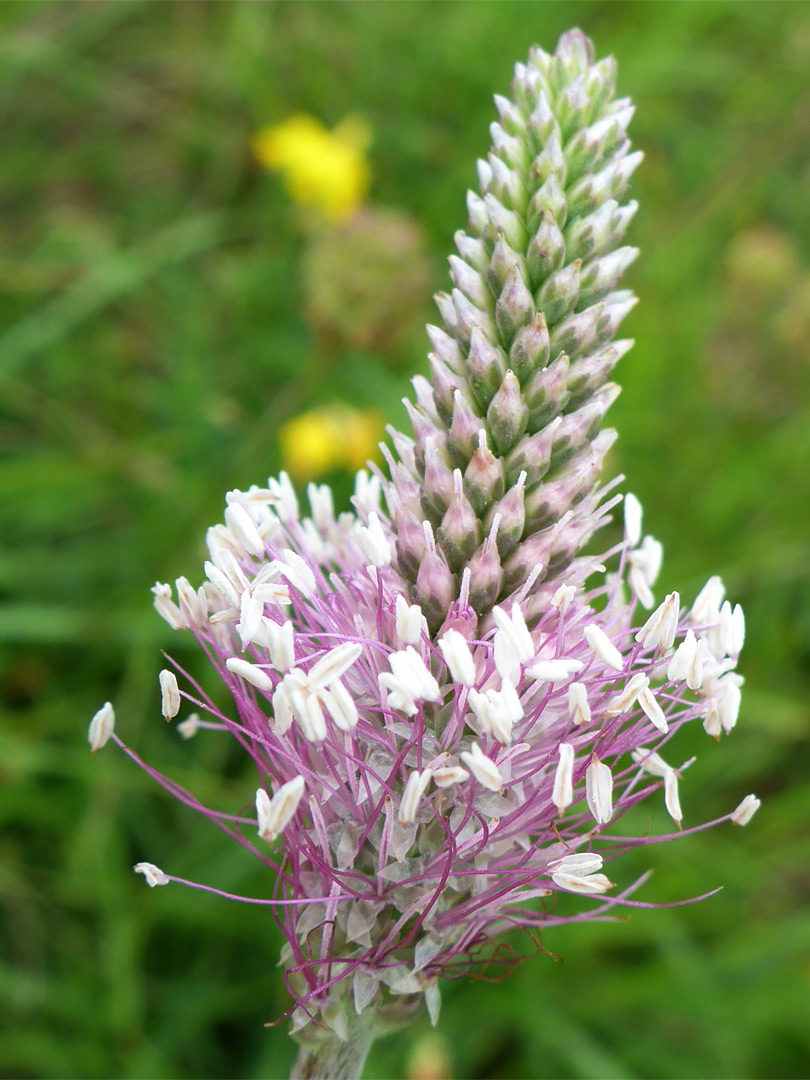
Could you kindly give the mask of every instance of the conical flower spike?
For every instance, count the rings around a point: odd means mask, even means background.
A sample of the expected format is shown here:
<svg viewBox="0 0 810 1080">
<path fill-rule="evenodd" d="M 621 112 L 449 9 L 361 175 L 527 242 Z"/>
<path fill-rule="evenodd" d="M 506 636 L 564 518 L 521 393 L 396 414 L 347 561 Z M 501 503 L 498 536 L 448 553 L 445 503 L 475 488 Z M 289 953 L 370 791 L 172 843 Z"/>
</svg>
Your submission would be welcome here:
<svg viewBox="0 0 810 1080">
<path fill-rule="evenodd" d="M 601 454 L 592 467 L 564 471 L 566 459 L 582 452 L 598 433 L 600 421 L 614 395 L 597 397 L 621 350 L 605 351 L 634 298 L 617 288 L 622 273 L 637 251 L 621 245 L 636 204 L 619 202 L 640 155 L 631 155 L 626 132 L 633 111 L 626 100 L 614 99 L 615 63 L 594 63 L 590 41 L 576 31 L 564 37 L 552 58 L 537 48 L 516 72 L 511 99 L 497 98 L 500 122 L 492 124 L 493 145 L 486 161 L 479 162 L 480 193 L 471 193 L 469 230 L 456 236 L 458 254 L 450 257 L 455 290 L 438 301 L 443 320 L 443 360 L 469 411 L 464 434 L 451 437 L 453 465 L 463 471 L 471 504 L 485 526 L 502 492 L 479 477 L 480 466 L 472 462 L 479 449 L 468 434 L 471 426 L 484 430 L 487 446 L 504 475 L 526 469 L 526 504 L 546 511 L 527 515 L 521 535 L 507 545 L 510 551 L 539 529 L 551 527 L 596 488 Z M 558 577 L 603 520 L 597 499 L 573 514 L 560 531 L 543 573 L 547 579 Z M 449 381 L 433 364 L 435 409 L 410 408 L 418 443 L 430 427 L 447 425 Z M 435 457 L 427 454 L 418 476 L 427 489 L 427 510 L 446 510 L 450 480 L 439 481 Z M 512 585 L 506 577 L 499 592 L 476 590 L 473 605 L 480 616 L 507 598 Z M 543 434 L 557 416 L 563 419 L 559 437 L 568 449 L 546 463 Z M 418 573 L 407 570 L 413 588 Z M 405 554 L 398 565 L 412 566 Z"/>
</svg>

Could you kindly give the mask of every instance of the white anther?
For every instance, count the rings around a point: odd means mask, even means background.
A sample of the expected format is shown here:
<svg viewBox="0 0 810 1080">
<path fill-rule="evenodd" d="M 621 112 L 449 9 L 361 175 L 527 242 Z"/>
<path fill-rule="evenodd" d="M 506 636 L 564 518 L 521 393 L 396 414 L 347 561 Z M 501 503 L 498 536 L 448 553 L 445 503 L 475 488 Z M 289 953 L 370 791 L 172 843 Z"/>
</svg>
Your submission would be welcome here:
<svg viewBox="0 0 810 1080">
<path fill-rule="evenodd" d="M 404 650 L 390 654 L 389 659 L 391 673 L 383 673 L 378 676 L 378 682 L 389 691 L 389 703 L 391 707 L 413 716 L 417 711 L 416 701 L 421 700 L 437 701 L 441 699 L 441 692 L 437 683 L 414 648 L 409 646 Z"/>
<path fill-rule="evenodd" d="M 575 893 L 588 894 L 599 894 L 605 892 L 614 885 L 605 875 L 598 872 L 602 866 L 602 857 L 595 853 L 583 852 L 566 856 L 550 864 L 551 878 L 558 887 Z"/>
<path fill-rule="evenodd" d="M 529 675 L 542 682 L 556 682 L 566 680 L 581 670 L 584 666 L 581 661 L 568 657 L 562 657 L 554 659 L 540 659 L 534 662 L 527 670 Z"/>
<path fill-rule="evenodd" d="M 284 673 L 292 669 L 295 663 L 295 653 L 293 624 L 289 620 L 281 624 L 275 622 L 269 619 L 265 619 L 263 625 L 263 632 L 264 642 L 270 654 L 271 663 L 278 672 Z"/>
<path fill-rule="evenodd" d="M 708 639 L 711 650 L 716 657 L 733 656 L 738 655 L 744 641 L 744 616 L 739 604 L 733 610 L 730 602 L 725 600 L 716 616 L 716 625 L 708 633 Z"/>
<path fill-rule="evenodd" d="M 438 642 L 446 664 L 454 681 L 466 687 L 472 687 L 475 682 L 476 674 L 475 663 L 467 641 L 460 632 L 452 629 L 446 632 Z"/>
<path fill-rule="evenodd" d="M 568 692 L 568 709 L 570 721 L 577 726 L 584 726 L 591 722 L 591 713 L 588 699 L 587 688 L 583 683 L 574 682 L 569 685 Z"/>
<path fill-rule="evenodd" d="M 559 611 L 562 616 L 567 611 L 576 593 L 576 587 L 572 585 L 567 585 L 563 584 L 558 587 L 553 596 L 551 601 L 552 605 Z"/>
<path fill-rule="evenodd" d="M 426 620 L 418 604 L 409 605 L 403 595 L 397 595 L 395 604 L 396 632 L 399 642 L 404 645 L 418 645 L 421 641 L 422 635 L 428 633 Z"/>
<path fill-rule="evenodd" d="M 663 656 L 673 644 L 677 630 L 680 602 L 679 594 L 672 591 L 650 616 L 644 625 L 635 635 L 635 640 L 645 648 L 657 648 L 659 656 Z"/>
<path fill-rule="evenodd" d="M 594 753 L 586 770 L 586 799 L 590 812 L 598 824 L 606 824 L 611 820 L 613 811 L 612 806 L 612 796 L 613 780 L 610 768 L 599 760 L 598 756 Z"/>
<path fill-rule="evenodd" d="M 585 627 L 584 635 L 587 642 L 596 657 L 609 667 L 617 671 L 622 671 L 624 666 L 624 660 L 619 650 L 609 639 L 605 632 L 597 625 L 593 623 Z"/>
<path fill-rule="evenodd" d="M 89 724 L 87 737 L 93 753 L 105 746 L 114 731 L 115 717 L 113 708 L 110 702 L 106 702 L 95 714 Z"/>
<path fill-rule="evenodd" d="M 650 775 L 661 778 L 664 778 L 672 769 L 657 752 L 650 752 L 643 748 L 631 751 L 631 756 L 634 762 Z"/>
<path fill-rule="evenodd" d="M 318 696 L 325 706 L 335 724 L 341 731 L 348 732 L 353 730 L 357 725 L 359 718 L 357 707 L 350 693 L 340 681 L 335 681 L 326 689 L 319 690 Z"/>
<path fill-rule="evenodd" d="M 740 826 L 744 826 L 748 824 L 761 805 L 761 800 L 752 794 L 748 794 L 731 815 L 730 819 L 732 823 Z"/>
<path fill-rule="evenodd" d="M 133 867 L 135 872 L 143 874 L 148 885 L 152 887 L 169 884 L 170 879 L 163 871 L 153 864 L 146 862 L 140 862 Z"/>
<path fill-rule="evenodd" d="M 353 499 L 354 505 L 368 513 L 380 510 L 381 481 L 377 475 L 369 474 L 366 470 L 362 469 L 356 473 L 354 495 Z"/>
<path fill-rule="evenodd" d="M 497 606 L 492 609 L 492 614 L 498 628 L 494 637 L 494 660 L 497 669 L 502 678 L 507 678 L 516 684 L 519 680 L 520 668 L 535 656 L 535 646 L 528 629 L 522 612 L 518 603 L 513 603 L 510 618 L 503 609 Z"/>
<path fill-rule="evenodd" d="M 418 806 L 433 776 L 431 769 L 427 768 L 421 772 L 414 770 L 409 775 L 403 793 L 399 810 L 399 821 L 404 824 L 412 823 L 415 819 Z"/>
<path fill-rule="evenodd" d="M 670 681 L 677 682 L 686 681 L 688 687 L 693 690 L 699 690 L 703 684 L 705 664 L 709 657 L 709 650 L 706 640 L 702 637 L 698 639 L 690 628 L 676 650 L 667 668 L 667 677 Z"/>
<path fill-rule="evenodd" d="M 464 781 L 469 777 L 469 772 L 459 766 L 443 766 L 435 769 L 433 773 L 434 783 L 441 788 L 447 788 Z"/>
<path fill-rule="evenodd" d="M 503 747 L 512 741 L 512 730 L 514 723 L 523 718 L 523 709 L 514 686 L 508 679 L 503 679 L 501 691 L 497 691 L 491 688 L 482 693 L 471 688 L 468 696 L 469 704 L 478 718 L 485 733 L 494 735 Z"/>
<path fill-rule="evenodd" d="M 637 673 L 630 678 L 624 688 L 607 702 L 604 710 L 606 715 L 613 716 L 629 711 L 636 701 L 641 690 L 649 686 L 649 679 L 644 673 Z"/>
<path fill-rule="evenodd" d="M 295 814 L 304 792 L 305 784 L 303 776 L 299 775 L 282 785 L 271 799 L 263 787 L 256 790 L 256 806 L 259 837 L 271 844 L 279 835 Z"/>
<path fill-rule="evenodd" d="M 262 599 L 255 594 L 258 590 L 253 593 L 246 591 L 242 594 L 240 606 L 240 620 L 237 626 L 243 648 L 254 640 L 261 627 L 264 605 Z"/>
<path fill-rule="evenodd" d="M 638 693 L 638 702 L 647 717 L 662 734 L 668 733 L 668 724 L 664 713 L 656 699 L 652 691 L 649 687 L 645 687 Z"/>
<path fill-rule="evenodd" d="M 268 478 L 268 488 L 272 495 L 278 517 L 287 524 L 291 524 L 298 520 L 298 501 L 293 486 L 287 473 L 283 470 L 277 478 Z"/>
<path fill-rule="evenodd" d="M 326 532 L 334 523 L 334 503 L 331 488 L 327 485 L 317 485 L 311 482 L 307 487 L 307 494 L 313 522 L 321 532 Z"/>
<path fill-rule="evenodd" d="M 188 628 L 187 623 L 180 609 L 174 602 L 172 596 L 172 590 L 170 585 L 157 582 L 151 590 L 154 595 L 154 606 L 160 616 L 175 630 L 184 630 Z"/>
<path fill-rule="evenodd" d="M 292 725 L 294 718 L 287 688 L 282 681 L 276 689 L 272 697 L 273 713 L 273 731 L 279 735 L 285 734 Z"/>
<path fill-rule="evenodd" d="M 717 705 L 720 723 L 724 731 L 729 734 L 737 722 L 741 701 L 741 693 L 739 685 L 730 678 L 720 680 L 715 700 Z"/>
<path fill-rule="evenodd" d="M 642 507 L 635 494 L 627 493 L 624 498 L 624 529 L 625 537 L 632 548 L 636 548 L 641 539 L 642 521 Z"/>
<path fill-rule="evenodd" d="M 256 557 L 265 555 L 265 543 L 247 509 L 238 500 L 230 500 L 225 512 L 225 521 L 229 529 L 241 542 L 247 552 Z"/>
<path fill-rule="evenodd" d="M 678 781 L 678 777 L 674 770 L 670 769 L 664 774 L 664 789 L 665 805 L 668 812 L 675 822 L 680 826 L 683 817 L 679 799 Z"/>
<path fill-rule="evenodd" d="M 208 607 L 204 589 L 194 590 L 190 583 L 185 577 L 181 576 L 175 581 L 180 609 L 189 627 L 194 626 L 200 628 L 204 626 L 207 620 Z"/>
<path fill-rule="evenodd" d="M 159 682 L 161 693 L 161 708 L 162 714 L 167 721 L 175 717 L 179 711 L 181 702 L 178 684 L 175 674 L 164 668 L 159 675 Z"/>
<path fill-rule="evenodd" d="M 283 564 L 279 567 L 280 571 L 294 587 L 306 597 L 311 598 L 316 592 L 316 579 L 311 569 L 302 557 L 290 549 L 283 549 L 282 554 Z"/>
<path fill-rule="evenodd" d="M 663 549 L 661 544 L 651 536 L 645 536 L 640 547 L 628 554 L 628 580 L 630 587 L 644 607 L 648 609 L 652 608 L 654 601 L 651 589 L 659 574 L 663 556 Z"/>
<path fill-rule="evenodd" d="M 355 662 L 362 653 L 362 647 L 359 643 L 345 642 L 332 649 L 312 666 L 306 677 L 308 686 L 313 690 L 317 690 L 331 683 L 342 676 Z"/>
<path fill-rule="evenodd" d="M 271 678 L 262 668 L 239 657 L 232 657 L 225 660 L 226 668 L 246 681 L 263 691 L 268 692 L 273 689 L 273 683 Z"/>
<path fill-rule="evenodd" d="M 178 723 L 176 729 L 184 740 L 188 740 L 196 735 L 201 726 L 199 715 L 195 712 L 190 714 L 186 719 Z"/>
<path fill-rule="evenodd" d="M 559 760 L 555 774 L 552 796 L 552 801 L 560 814 L 573 802 L 573 780 L 574 750 L 572 744 L 562 742 L 559 746 Z"/>
<path fill-rule="evenodd" d="M 725 596 L 725 588 L 721 578 L 715 575 L 710 578 L 701 590 L 695 600 L 691 610 L 691 620 L 697 625 L 705 625 L 716 621 Z"/>
<path fill-rule="evenodd" d="M 306 688 L 299 687 L 292 678 L 296 673 L 295 669 L 285 677 L 285 682 L 289 680 L 288 695 L 293 714 L 307 740 L 311 742 L 321 742 L 327 737 L 327 729 L 320 702 L 317 696 Z"/>
<path fill-rule="evenodd" d="M 483 786 L 494 792 L 501 791 L 504 782 L 503 778 L 496 764 L 484 754 L 477 742 L 473 742 L 470 752 L 461 752 L 460 758 L 466 764 L 476 780 Z"/>
<path fill-rule="evenodd" d="M 368 519 L 368 525 L 357 525 L 357 538 L 364 552 L 373 566 L 381 568 L 390 564 L 392 557 L 391 545 L 382 528 L 377 512 L 370 512 Z"/>
<path fill-rule="evenodd" d="M 226 573 L 209 560 L 204 563 L 204 571 L 208 580 L 222 599 L 238 610 L 242 591 L 236 589 Z"/>
</svg>

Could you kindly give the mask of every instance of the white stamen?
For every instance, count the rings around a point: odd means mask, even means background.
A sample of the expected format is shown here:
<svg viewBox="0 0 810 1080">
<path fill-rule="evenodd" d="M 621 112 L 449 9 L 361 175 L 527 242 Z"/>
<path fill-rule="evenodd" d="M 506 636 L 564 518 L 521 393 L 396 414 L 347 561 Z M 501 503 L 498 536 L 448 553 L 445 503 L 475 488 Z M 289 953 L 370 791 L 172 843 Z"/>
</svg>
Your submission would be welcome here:
<svg viewBox="0 0 810 1080">
<path fill-rule="evenodd" d="M 390 654 L 389 661 L 392 671 L 378 675 L 378 682 L 389 691 L 389 706 L 410 715 L 415 715 L 417 711 L 416 701 L 421 700 L 438 701 L 441 697 L 440 689 L 437 683 L 414 648 L 409 646 L 404 650 Z"/>
<path fill-rule="evenodd" d="M 283 549 L 282 556 L 284 565 L 280 566 L 280 571 L 306 598 L 310 598 L 316 593 L 316 582 L 314 574 L 303 558 L 290 549 Z"/>
<path fill-rule="evenodd" d="M 419 803 L 427 788 L 433 775 L 432 771 L 428 768 L 420 772 L 414 770 L 409 775 L 403 793 L 399 810 L 399 821 L 404 824 L 412 823 L 415 819 Z"/>
<path fill-rule="evenodd" d="M 706 662 L 709 658 L 709 650 L 706 640 L 702 637 L 698 639 L 690 628 L 676 650 L 667 668 L 667 678 L 674 682 L 686 681 L 688 687 L 693 690 L 701 689 L 704 679 L 704 671 Z"/>
<path fill-rule="evenodd" d="M 561 743 L 559 747 L 559 762 L 555 774 L 552 796 L 552 801 L 560 814 L 573 802 L 573 776 L 574 754 L 573 746 L 568 743 Z"/>
<path fill-rule="evenodd" d="M 308 685 L 311 689 L 316 690 L 329 684 L 340 677 L 352 666 L 362 653 L 362 647 L 359 643 L 345 642 L 332 649 L 313 665 L 306 677 Z"/>
<path fill-rule="evenodd" d="M 294 681 L 290 681 L 290 685 L 288 689 L 289 699 L 293 714 L 299 724 L 306 739 L 311 742 L 321 742 L 327 737 L 327 729 L 321 706 L 318 697 L 307 689 L 298 687 Z M 285 676 L 285 682 L 297 673 L 294 671 Z"/>
<path fill-rule="evenodd" d="M 359 718 L 357 707 L 350 693 L 340 681 L 332 682 L 328 689 L 321 689 L 318 694 L 335 724 L 341 731 L 348 732 L 354 729 L 357 725 Z"/>
<path fill-rule="evenodd" d="M 668 733 L 668 724 L 664 713 L 649 687 L 645 687 L 638 693 L 638 702 L 647 717 L 662 734 Z"/>
<path fill-rule="evenodd" d="M 563 584 L 558 587 L 551 600 L 552 605 L 559 611 L 562 616 L 567 611 L 576 593 L 576 587 L 573 585 L 567 585 Z"/>
<path fill-rule="evenodd" d="M 152 887 L 169 884 L 170 880 L 169 877 L 155 865 L 147 862 L 140 862 L 134 866 L 134 872 L 143 874 L 148 885 Z"/>
<path fill-rule="evenodd" d="M 519 681 L 521 667 L 535 656 L 535 647 L 518 603 L 513 603 L 510 618 L 503 609 L 497 606 L 492 609 L 492 614 L 498 628 L 494 637 L 494 657 L 496 668 L 501 676 L 515 683 Z"/>
<path fill-rule="evenodd" d="M 588 699 L 587 688 L 583 683 L 574 682 L 569 685 L 568 692 L 568 708 L 570 721 L 577 726 L 584 726 L 591 722 L 591 713 Z"/>
<path fill-rule="evenodd" d="M 428 631 L 426 620 L 418 604 L 409 605 L 403 595 L 397 595 L 395 604 L 396 626 L 396 632 L 399 642 L 404 645 L 416 645 L 420 644 L 423 633 L 427 635 Z"/>
<path fill-rule="evenodd" d="M 725 588 L 721 578 L 715 575 L 710 578 L 701 590 L 695 600 L 691 610 L 691 620 L 698 625 L 704 625 L 716 621 L 719 614 L 720 608 L 725 596 Z"/>
<path fill-rule="evenodd" d="M 613 887 L 613 883 L 603 874 L 594 874 L 583 877 L 563 872 L 554 872 L 551 879 L 560 888 L 574 893 L 585 894 L 599 894 L 604 893 Z"/>
<path fill-rule="evenodd" d="M 683 817 L 679 800 L 678 781 L 678 777 L 674 770 L 670 769 L 664 774 L 664 787 L 665 805 L 668 812 L 675 822 L 680 826 Z"/>
<path fill-rule="evenodd" d="M 327 485 L 317 485 L 311 482 L 307 487 L 307 494 L 310 505 L 312 518 L 315 525 L 321 532 L 326 532 L 334 523 L 334 503 L 331 488 Z"/>
<path fill-rule="evenodd" d="M 663 549 L 661 544 L 651 536 L 645 536 L 640 547 L 630 553 L 628 557 L 628 581 L 631 588 L 645 608 L 652 608 L 654 601 L 651 589 L 657 579 L 661 567 L 663 555 Z"/>
<path fill-rule="evenodd" d="M 261 690 L 267 692 L 273 690 L 273 682 L 269 675 L 261 668 L 239 657 L 232 657 L 225 660 L 226 668 Z"/>
<path fill-rule="evenodd" d="M 231 500 L 225 511 L 225 520 L 228 527 L 231 531 L 242 543 L 248 554 L 258 557 L 265 555 L 265 546 L 264 541 L 249 513 L 239 501 Z"/>
<path fill-rule="evenodd" d="M 737 722 L 741 701 L 741 694 L 740 687 L 729 677 L 720 681 L 716 699 L 717 703 L 720 722 L 723 729 L 728 735 Z"/>
<path fill-rule="evenodd" d="M 161 693 L 161 706 L 162 714 L 167 721 L 175 717 L 179 712 L 181 701 L 178 684 L 175 674 L 164 668 L 160 673 L 159 678 Z"/>
<path fill-rule="evenodd" d="M 597 625 L 593 623 L 585 627 L 584 635 L 587 642 L 596 657 L 609 667 L 618 671 L 623 671 L 624 662 L 621 654 L 617 647 L 611 642 L 604 631 Z"/>
<path fill-rule="evenodd" d="M 188 625 L 202 628 L 207 621 L 208 607 L 204 589 L 194 590 L 190 583 L 185 577 L 181 576 L 175 581 L 180 608 Z"/>
<path fill-rule="evenodd" d="M 273 729 L 277 735 L 284 735 L 292 725 L 294 718 L 287 688 L 282 681 L 276 689 L 272 697 L 273 713 Z"/>
<path fill-rule="evenodd" d="M 240 619 L 237 628 L 243 647 L 253 641 L 261 628 L 264 604 L 260 597 L 250 591 L 246 591 L 242 594 L 240 608 Z"/>
<path fill-rule="evenodd" d="M 603 865 L 602 856 L 595 852 L 576 852 L 550 862 L 548 868 L 554 872 L 561 872 L 573 874 L 584 877 L 601 870 Z"/>
<path fill-rule="evenodd" d="M 106 702 L 96 713 L 90 721 L 87 738 L 93 753 L 106 745 L 114 730 L 115 719 L 113 707 L 110 702 Z"/>
<path fill-rule="evenodd" d="M 269 843 L 274 841 L 293 817 L 304 793 L 305 784 L 303 776 L 299 775 L 281 786 L 271 800 L 263 787 L 256 790 L 256 805 L 259 836 Z"/>
<path fill-rule="evenodd" d="M 636 701 L 641 690 L 649 686 L 649 679 L 644 673 L 635 673 L 623 689 L 608 701 L 605 707 L 605 715 L 614 716 L 630 710 Z"/>
<path fill-rule="evenodd" d="M 170 585 L 157 582 L 151 590 L 154 595 L 154 606 L 160 616 L 175 630 L 187 630 L 187 624 L 181 611 L 172 599 L 172 591 Z"/>
<path fill-rule="evenodd" d="M 454 681 L 466 687 L 472 687 L 475 682 L 476 674 L 475 663 L 467 642 L 461 633 L 452 629 L 446 632 L 438 642 L 446 664 Z"/>
<path fill-rule="evenodd" d="M 761 805 L 761 800 L 752 794 L 748 794 L 742 801 L 732 814 L 730 818 L 732 823 L 740 826 L 744 826 L 748 824 Z"/>
<path fill-rule="evenodd" d="M 293 627 L 291 620 L 280 624 L 268 619 L 264 623 L 264 637 L 273 667 L 280 673 L 288 672 L 295 665 L 295 653 Z"/>
<path fill-rule="evenodd" d="M 355 488 L 353 502 L 359 508 L 369 513 L 380 510 L 381 483 L 379 477 L 362 469 L 357 472 L 355 480 Z"/>
<path fill-rule="evenodd" d="M 280 519 L 287 524 L 291 524 L 298 520 L 298 501 L 293 486 L 287 473 L 283 470 L 277 478 L 268 478 L 268 488 L 274 498 L 276 510 Z"/>
<path fill-rule="evenodd" d="M 527 673 L 540 682 L 555 682 L 567 679 L 581 670 L 584 666 L 581 661 L 568 657 L 561 657 L 548 660 L 540 659 L 536 661 L 527 669 Z"/>
<path fill-rule="evenodd" d="M 445 766 L 435 769 L 433 775 L 434 781 L 437 786 L 441 788 L 447 788 L 464 781 L 469 777 L 468 771 L 458 766 Z"/>
<path fill-rule="evenodd" d="M 186 719 L 177 724 L 176 729 L 183 739 L 187 740 L 195 736 L 201 726 L 199 716 L 196 712 L 190 714 Z"/>
<path fill-rule="evenodd" d="M 628 492 L 624 498 L 624 529 L 625 537 L 632 548 L 637 547 L 641 538 L 642 526 L 642 510 L 640 502 L 634 494 Z"/>
<path fill-rule="evenodd" d="M 678 592 L 671 592 L 662 603 L 650 616 L 645 624 L 635 635 L 635 640 L 642 644 L 644 648 L 652 648 L 657 647 L 659 656 L 663 656 L 673 644 L 677 628 L 680 603 Z"/>
<path fill-rule="evenodd" d="M 657 752 L 651 752 L 644 749 L 636 749 L 631 752 L 631 756 L 634 762 L 640 765 L 643 770 L 655 777 L 664 778 L 672 769 Z"/>
<path fill-rule="evenodd" d="M 612 794 L 613 780 L 610 768 L 599 760 L 598 756 L 594 753 L 586 770 L 586 799 L 590 812 L 598 824 L 606 824 L 612 819 Z"/>
<path fill-rule="evenodd" d="M 478 742 L 473 742 L 470 752 L 462 752 L 460 758 L 466 764 L 476 780 L 483 786 L 496 793 L 501 790 L 504 782 L 501 774 L 496 764 L 484 754 Z"/>
<path fill-rule="evenodd" d="M 379 568 L 390 565 L 392 557 L 391 546 L 381 526 L 379 515 L 375 512 L 370 512 L 368 519 L 368 526 L 361 525 L 357 526 L 357 538 L 371 564 Z"/>
<path fill-rule="evenodd" d="M 512 726 L 523 717 L 523 709 L 514 686 L 508 679 L 503 679 L 501 691 L 496 691 L 491 688 L 482 693 L 471 688 L 468 697 L 469 703 L 479 720 L 484 731 L 488 734 L 493 734 L 503 747 L 512 742 Z"/>
</svg>

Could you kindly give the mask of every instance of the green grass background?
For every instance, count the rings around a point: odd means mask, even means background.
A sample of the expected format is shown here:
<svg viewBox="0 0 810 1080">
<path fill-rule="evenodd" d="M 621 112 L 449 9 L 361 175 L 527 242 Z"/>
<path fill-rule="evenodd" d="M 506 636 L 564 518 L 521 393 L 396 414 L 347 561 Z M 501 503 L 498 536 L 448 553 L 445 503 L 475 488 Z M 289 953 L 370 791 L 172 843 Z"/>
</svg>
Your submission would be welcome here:
<svg viewBox="0 0 810 1080">
<path fill-rule="evenodd" d="M 356 111 L 373 124 L 374 202 L 409 212 L 426 230 L 437 288 L 447 281 L 445 257 L 493 117 L 491 94 L 508 88 L 511 66 L 536 41 L 548 48 L 574 23 L 620 59 L 620 86 L 639 106 L 632 137 L 647 155 L 633 189 L 642 206 L 630 238 L 643 252 L 628 278 L 642 300 L 627 324 L 637 343 L 616 372 L 625 390 L 610 414 L 621 435 L 611 466 L 626 473 L 668 555 L 659 592 L 677 586 L 686 600 L 716 571 L 749 617 L 740 726 L 719 746 L 699 732 L 681 737 L 682 754 L 700 753 L 681 786 L 688 824 L 726 811 L 753 790 L 764 806 L 747 830 L 726 828 L 643 852 L 655 873 L 643 896 L 664 902 L 725 885 L 719 896 L 691 908 L 637 912 L 624 922 L 555 928 L 543 941 L 565 964 L 535 955 L 503 983 L 448 983 L 437 1035 L 423 1022 L 375 1047 L 369 1077 L 806 1077 L 810 1071 L 810 773 L 807 762 L 810 673 L 810 6 L 806 3 L 141 3 L 4 3 L 0 8 L 0 537 L 0 1072 L 11 1077 L 284 1077 L 294 1052 L 283 1029 L 262 1027 L 287 1007 L 276 963 L 280 939 L 267 913 L 174 887 L 149 891 L 130 868 L 140 858 L 223 888 L 261 895 L 268 885 L 240 849 L 164 795 L 112 748 L 91 759 L 85 740 L 87 719 L 109 697 L 126 740 L 169 773 L 222 807 L 250 802 L 251 778 L 215 738 L 183 744 L 158 716 L 160 649 L 201 671 L 192 649 L 153 614 L 149 585 L 185 573 L 200 580 L 204 527 L 220 518 L 225 490 L 261 481 L 279 468 L 278 426 L 302 408 L 330 399 L 377 406 L 401 426 L 408 373 L 425 367 L 423 332 L 389 356 L 320 348 L 300 313 L 301 231 L 279 184 L 251 162 L 249 140 L 259 126 L 305 110 L 331 124 Z"/>
</svg>

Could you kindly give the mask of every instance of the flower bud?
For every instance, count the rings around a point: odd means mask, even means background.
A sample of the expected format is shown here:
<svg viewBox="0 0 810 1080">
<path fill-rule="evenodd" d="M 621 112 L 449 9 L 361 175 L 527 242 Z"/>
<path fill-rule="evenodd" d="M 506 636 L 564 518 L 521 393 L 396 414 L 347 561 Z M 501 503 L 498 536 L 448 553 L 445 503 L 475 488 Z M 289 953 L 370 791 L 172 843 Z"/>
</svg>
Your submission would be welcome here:
<svg viewBox="0 0 810 1080">
<path fill-rule="evenodd" d="M 527 208 L 527 222 L 530 232 L 534 233 L 538 228 L 545 213 L 549 213 L 560 229 L 564 226 L 567 213 L 567 202 L 565 194 L 557 176 L 552 173 L 532 197 Z"/>
<path fill-rule="evenodd" d="M 569 370 L 569 357 L 564 353 L 556 356 L 555 360 L 549 365 L 536 371 L 523 387 L 523 396 L 529 409 L 529 422 L 532 429 L 538 430 L 544 427 L 565 408 L 570 396 L 567 389 Z"/>
<path fill-rule="evenodd" d="M 529 323 L 518 330 L 510 350 L 509 365 L 521 384 L 538 369 L 542 368 L 547 364 L 549 356 L 549 335 L 545 318 L 542 312 L 538 312 Z"/>
<path fill-rule="evenodd" d="M 525 275 L 526 265 L 525 259 L 522 255 L 518 255 L 510 246 L 503 235 L 499 234 L 494 246 L 487 270 L 487 279 L 493 294 L 499 296 L 508 278 L 515 272 Z"/>
<path fill-rule="evenodd" d="M 495 539 L 501 519 L 495 517 L 489 535 L 470 560 L 468 566 L 470 571 L 469 602 L 474 611 L 480 615 L 487 613 L 496 602 L 500 593 L 503 579 L 503 572 Z"/>
<path fill-rule="evenodd" d="M 500 347 L 489 340 L 479 329 L 475 328 L 471 335 L 469 353 L 467 359 L 467 376 L 471 387 L 483 403 L 487 405 L 500 386 L 507 368 L 506 355 Z"/>
<path fill-rule="evenodd" d="M 455 467 L 466 467 L 476 447 L 478 434 L 481 427 L 481 418 L 475 414 L 465 394 L 458 390 L 454 396 L 452 419 L 447 441 L 450 460 Z"/>
<path fill-rule="evenodd" d="M 534 288 L 539 287 L 551 273 L 560 269 L 564 263 L 566 251 L 566 244 L 558 223 L 549 212 L 544 212 L 527 250 L 526 261 L 530 280 Z"/>
<path fill-rule="evenodd" d="M 534 315 L 534 306 L 532 297 L 519 270 L 514 270 L 510 274 L 495 305 L 495 318 L 502 342 L 507 349 L 512 343 L 518 331 L 528 323 Z"/>
<path fill-rule="evenodd" d="M 499 556 L 503 560 L 515 549 L 523 534 L 525 522 L 524 488 L 526 476 L 525 471 L 520 473 L 517 481 L 487 515 L 487 522 L 489 526 L 497 515 L 501 519 L 496 538 Z"/>
<path fill-rule="evenodd" d="M 503 495 L 505 486 L 502 462 L 494 456 L 487 446 L 485 434 L 483 428 L 479 433 L 479 445 L 472 456 L 464 474 L 464 490 L 477 515 L 482 515 L 489 506 Z"/>
<path fill-rule="evenodd" d="M 425 448 L 424 483 L 422 495 L 422 505 L 427 516 L 443 514 L 450 502 L 453 492 L 453 479 L 451 470 L 437 449 L 434 439 L 430 437 L 426 442 Z"/>
<path fill-rule="evenodd" d="M 536 434 L 522 438 L 507 456 L 505 460 L 508 481 L 522 471 L 526 473 L 526 489 L 531 490 L 541 480 L 549 468 L 552 447 L 561 418 L 557 417 Z"/>
<path fill-rule="evenodd" d="M 452 279 L 460 291 L 474 304 L 478 307 L 485 310 L 491 302 L 491 297 L 481 276 L 460 257 L 450 254 L 449 260 Z"/>
<path fill-rule="evenodd" d="M 520 386 L 515 376 L 511 371 L 507 371 L 499 390 L 493 398 L 487 411 L 487 423 L 497 450 L 502 455 L 510 449 L 525 430 L 528 422 L 528 410 L 521 393 Z"/>
<path fill-rule="evenodd" d="M 543 311 L 549 328 L 555 327 L 576 305 L 579 295 L 579 281 L 581 261 L 576 260 L 551 275 L 541 289 L 537 297 L 537 308 Z"/>
<path fill-rule="evenodd" d="M 481 535 L 480 523 L 470 503 L 464 493 L 461 471 L 457 469 L 454 473 L 454 493 L 437 533 L 437 541 L 451 570 L 456 573 L 466 564 L 480 543 Z"/>
<path fill-rule="evenodd" d="M 458 390 L 464 388 L 464 381 L 457 375 L 434 353 L 430 353 L 428 358 L 431 372 L 431 380 L 435 409 L 444 424 L 448 423 L 452 415 L 453 407 L 453 395 Z"/>
</svg>

